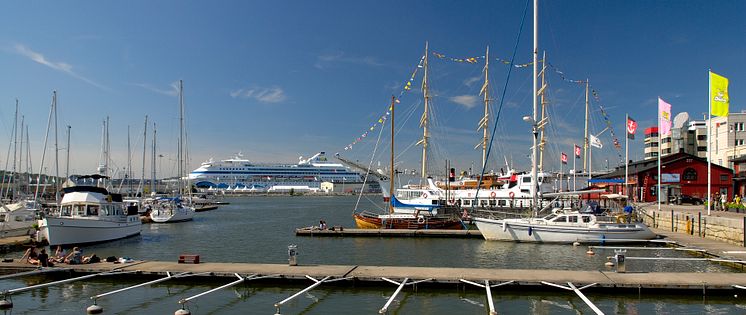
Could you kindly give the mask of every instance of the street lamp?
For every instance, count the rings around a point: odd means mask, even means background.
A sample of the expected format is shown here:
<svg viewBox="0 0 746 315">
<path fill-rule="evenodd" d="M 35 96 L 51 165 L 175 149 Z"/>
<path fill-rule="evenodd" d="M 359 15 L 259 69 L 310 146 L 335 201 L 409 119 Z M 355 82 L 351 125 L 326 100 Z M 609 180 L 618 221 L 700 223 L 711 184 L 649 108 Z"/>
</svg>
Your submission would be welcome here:
<svg viewBox="0 0 746 315">
<path fill-rule="evenodd" d="M 734 138 L 733 157 L 732 159 L 733 163 L 732 167 L 735 171 L 735 166 L 736 150 L 738 143 L 737 139 L 737 135 L 739 123 L 733 123 L 732 127 L 730 131 L 732 133 L 733 133 Z"/>
</svg>

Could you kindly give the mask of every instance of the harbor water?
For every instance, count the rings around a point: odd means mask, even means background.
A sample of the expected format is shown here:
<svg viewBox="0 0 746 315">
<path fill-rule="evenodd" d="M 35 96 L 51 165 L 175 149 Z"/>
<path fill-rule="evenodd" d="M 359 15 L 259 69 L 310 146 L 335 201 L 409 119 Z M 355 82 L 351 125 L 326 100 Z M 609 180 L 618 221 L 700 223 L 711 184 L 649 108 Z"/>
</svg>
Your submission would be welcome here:
<svg viewBox="0 0 746 315">
<path fill-rule="evenodd" d="M 352 216 L 358 196 L 323 196 L 256 196 L 224 199 L 231 203 L 213 211 L 197 213 L 193 221 L 173 224 L 145 224 L 140 236 L 83 247 L 85 255 L 128 257 L 140 260 L 176 261 L 182 253 L 198 254 L 203 262 L 287 263 L 287 245 L 298 245 L 298 264 L 313 264 L 502 268 L 513 269 L 611 270 L 603 265 L 615 252 L 611 249 L 597 249 L 595 255 L 587 255 L 585 246 L 488 242 L 480 239 L 295 237 L 295 228 L 316 225 L 323 219 L 330 226 L 354 227 Z M 645 292 L 633 295 L 592 292 L 588 296 L 603 312 L 622 314 L 730 314 L 746 312 L 746 301 L 737 296 L 667 295 Z M 13 295 L 14 309 L 6 312 L 17 314 L 82 314 L 91 303 L 90 296 L 136 284 L 134 279 L 100 277 Z M 106 314 L 174 314 L 180 300 L 232 281 L 228 278 L 217 278 L 212 282 L 191 282 L 187 278 L 135 289 L 98 300 Z M 397 287 L 383 285 L 379 287 L 321 286 L 283 307 L 282 314 L 344 314 L 377 312 Z M 234 287 L 213 293 L 188 304 L 193 314 L 275 314 L 274 304 L 304 288 L 303 284 L 256 285 L 248 281 Z M 450 288 L 404 289 L 390 309 L 391 314 L 484 314 L 486 301 L 482 288 Z M 548 287 L 546 291 L 522 292 L 518 288 L 509 286 L 493 291 L 497 313 L 518 314 L 562 314 L 593 313 L 574 293 Z M 738 272 L 725 266 L 703 261 L 641 260 L 627 259 L 627 272 Z M 658 250 L 627 250 L 626 257 L 696 257 L 689 253 L 662 248 Z M 11 289 L 53 280 L 50 275 L 0 280 L 0 289 Z M 383 204 L 379 195 L 362 197 L 358 210 L 382 211 Z M 6 254 L 17 259 L 22 252 Z"/>
</svg>

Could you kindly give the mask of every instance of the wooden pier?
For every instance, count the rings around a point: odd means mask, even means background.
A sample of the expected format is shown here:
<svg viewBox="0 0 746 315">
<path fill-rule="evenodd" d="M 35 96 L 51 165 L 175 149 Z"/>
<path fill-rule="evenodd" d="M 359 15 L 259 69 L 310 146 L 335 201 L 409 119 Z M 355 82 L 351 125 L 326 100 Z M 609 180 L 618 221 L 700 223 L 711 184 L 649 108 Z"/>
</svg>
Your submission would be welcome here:
<svg viewBox="0 0 746 315">
<path fill-rule="evenodd" d="M 335 227 L 334 230 L 329 229 L 323 230 L 315 228 L 302 228 L 296 229 L 296 236 L 343 237 L 420 237 L 443 238 L 474 238 L 483 239 L 482 233 L 478 230 L 447 230 L 425 229 L 418 230 L 402 229 L 351 229 Z"/>
<path fill-rule="evenodd" d="M 394 279 L 431 279 L 422 285 L 452 285 L 464 280 L 479 282 L 486 280 L 495 283 L 499 282 L 514 281 L 513 285 L 525 288 L 538 287 L 547 287 L 542 282 L 589 284 L 595 283 L 595 288 L 646 290 L 693 290 L 696 294 L 706 290 L 733 290 L 735 285 L 746 286 L 746 273 L 736 273 L 640 272 L 618 273 L 614 271 L 581 271 L 538 269 L 447 268 L 437 267 L 383 266 L 345 265 L 305 265 L 291 266 L 284 264 L 218 263 L 180 264 L 176 262 L 152 261 L 137 261 L 125 264 L 103 263 L 80 265 L 70 265 L 60 264 L 57 268 L 65 269 L 78 274 L 91 274 L 104 272 L 119 271 L 154 277 L 167 275 L 167 272 L 201 274 L 205 276 L 232 278 L 236 274 L 270 276 L 272 284 L 276 284 L 278 280 L 301 280 L 309 276 L 319 278 L 329 276 L 333 278 L 346 278 L 356 283 L 373 285 L 385 283 L 383 278 Z M 0 268 L 4 273 L 34 270 L 31 265 L 19 263 L 3 263 Z"/>
</svg>

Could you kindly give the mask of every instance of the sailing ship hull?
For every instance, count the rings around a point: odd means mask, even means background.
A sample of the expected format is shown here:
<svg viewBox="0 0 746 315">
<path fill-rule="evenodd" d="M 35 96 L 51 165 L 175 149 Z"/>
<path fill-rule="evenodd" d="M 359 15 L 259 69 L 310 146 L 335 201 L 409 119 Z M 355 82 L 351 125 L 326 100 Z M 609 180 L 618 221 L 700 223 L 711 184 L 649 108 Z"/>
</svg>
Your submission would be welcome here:
<svg viewBox="0 0 746 315">
<path fill-rule="evenodd" d="M 533 223 L 529 220 L 499 220 L 484 218 L 475 218 L 476 225 L 486 240 L 546 243 L 572 243 L 576 242 L 589 244 L 626 243 L 644 241 L 656 238 L 655 234 L 643 223 L 608 223 L 597 225 L 571 227 L 573 226 L 556 226 Z"/>
<path fill-rule="evenodd" d="M 445 229 L 460 230 L 464 229 L 464 225 L 460 219 L 431 217 L 422 217 L 418 218 L 412 217 L 390 218 L 381 218 L 380 216 L 366 213 L 353 214 L 353 216 L 357 227 L 361 229 Z"/>
<path fill-rule="evenodd" d="M 92 243 L 102 242 L 124 238 L 140 234 L 142 226 L 139 217 L 135 216 L 127 216 L 126 219 L 118 220 L 108 220 L 50 217 L 39 220 L 40 234 L 51 246 Z"/>
</svg>

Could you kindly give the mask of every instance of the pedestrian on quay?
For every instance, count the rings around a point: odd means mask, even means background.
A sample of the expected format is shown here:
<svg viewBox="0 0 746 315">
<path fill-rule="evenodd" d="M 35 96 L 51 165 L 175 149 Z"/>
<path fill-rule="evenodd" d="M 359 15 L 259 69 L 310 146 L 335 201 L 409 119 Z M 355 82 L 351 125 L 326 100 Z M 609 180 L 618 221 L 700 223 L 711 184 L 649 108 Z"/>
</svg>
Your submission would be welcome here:
<svg viewBox="0 0 746 315">
<path fill-rule="evenodd" d="M 721 194 L 720 197 L 720 205 L 723 209 L 724 212 L 726 209 L 725 205 L 728 203 L 728 195 L 724 194 Z"/>
</svg>

